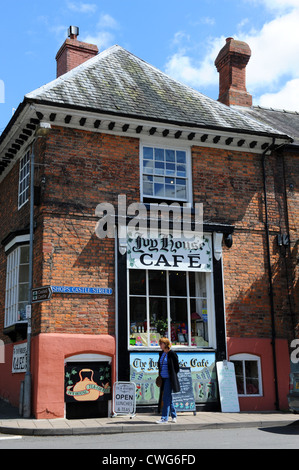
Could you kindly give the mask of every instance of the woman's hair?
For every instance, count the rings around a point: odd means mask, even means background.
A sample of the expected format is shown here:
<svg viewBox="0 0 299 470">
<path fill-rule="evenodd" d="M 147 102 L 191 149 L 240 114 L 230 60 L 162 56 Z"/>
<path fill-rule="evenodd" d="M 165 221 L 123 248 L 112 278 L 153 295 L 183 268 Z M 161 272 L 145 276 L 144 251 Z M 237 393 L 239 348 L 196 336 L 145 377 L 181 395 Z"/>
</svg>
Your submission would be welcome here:
<svg viewBox="0 0 299 470">
<path fill-rule="evenodd" d="M 163 337 L 159 339 L 159 346 L 162 343 L 164 343 L 167 348 L 170 349 L 171 347 L 171 343 L 169 339 L 165 337 Z"/>
</svg>

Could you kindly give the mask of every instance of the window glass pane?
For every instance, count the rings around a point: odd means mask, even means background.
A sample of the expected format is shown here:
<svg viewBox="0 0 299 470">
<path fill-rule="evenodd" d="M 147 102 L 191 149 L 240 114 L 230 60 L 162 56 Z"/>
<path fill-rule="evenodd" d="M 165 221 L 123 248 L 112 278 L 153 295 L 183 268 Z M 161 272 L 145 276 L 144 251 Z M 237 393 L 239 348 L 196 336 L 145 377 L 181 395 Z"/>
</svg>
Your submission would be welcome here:
<svg viewBox="0 0 299 470">
<path fill-rule="evenodd" d="M 167 149 L 165 150 L 166 156 L 166 162 L 175 162 L 175 152 L 176 151 Z"/>
<path fill-rule="evenodd" d="M 164 336 L 168 335 L 168 330 L 167 307 L 167 303 L 166 299 L 160 298 L 149 298 L 150 320 L 150 330 L 152 333 L 156 333 L 158 338 Z"/>
<path fill-rule="evenodd" d="M 131 295 L 146 295 L 146 271 L 144 270 L 139 270 L 131 269 L 129 272 L 129 280 L 130 278 L 129 285 L 130 283 L 129 291 Z"/>
<path fill-rule="evenodd" d="M 171 340 L 174 344 L 189 345 L 188 332 L 188 326 L 187 303 L 187 299 L 183 298 L 172 298 L 170 301 L 170 307 L 171 329 Z"/>
<path fill-rule="evenodd" d="M 148 346 L 147 337 L 147 332 L 146 309 L 146 298 L 140 297 L 131 297 L 130 300 L 130 345 L 135 346 Z"/>
<path fill-rule="evenodd" d="M 252 361 L 246 360 L 245 363 L 245 374 L 247 378 L 257 378 L 258 376 L 258 372 L 257 361 Z"/>
<path fill-rule="evenodd" d="M 29 265 L 21 265 L 19 269 L 19 282 L 22 283 L 28 283 L 29 281 Z"/>
<path fill-rule="evenodd" d="M 186 169 L 185 165 L 178 165 L 177 168 L 177 176 L 184 177 L 186 177 Z"/>
<path fill-rule="evenodd" d="M 166 175 L 169 176 L 175 176 L 175 164 L 170 163 L 166 163 Z"/>
<path fill-rule="evenodd" d="M 23 302 L 28 300 L 28 284 L 20 284 L 19 287 L 19 301 L 22 302 Z"/>
<path fill-rule="evenodd" d="M 163 184 L 155 183 L 154 186 L 154 195 L 160 197 L 164 197 L 164 186 Z"/>
<path fill-rule="evenodd" d="M 148 147 L 144 147 L 143 151 L 143 155 L 144 159 L 153 159 L 153 148 Z"/>
<path fill-rule="evenodd" d="M 161 149 L 155 148 L 155 160 L 164 161 L 164 149 Z"/>
<path fill-rule="evenodd" d="M 191 324 L 191 335 L 192 346 L 196 346 L 201 347 L 209 346 L 208 325 L 208 316 L 207 303 L 205 299 L 190 299 Z"/>
<path fill-rule="evenodd" d="M 26 319 L 26 306 L 28 302 L 19 302 L 18 307 L 18 321 L 25 321 Z"/>
<path fill-rule="evenodd" d="M 186 152 L 184 151 L 178 151 L 176 152 L 177 156 L 177 162 L 180 163 L 186 163 Z"/>
<path fill-rule="evenodd" d="M 170 295 L 173 296 L 186 296 L 187 294 L 186 279 L 186 272 L 178 271 L 180 272 L 169 272 L 169 283 Z"/>
<path fill-rule="evenodd" d="M 166 271 L 162 271 L 150 270 L 148 271 L 149 281 L 149 295 L 165 296 L 167 295 L 166 284 Z"/>
<path fill-rule="evenodd" d="M 179 186 L 177 184 L 176 189 L 176 195 L 177 199 L 186 199 L 186 189 L 185 187 Z"/>
<path fill-rule="evenodd" d="M 236 378 L 237 388 L 238 394 L 240 395 L 244 394 L 244 385 L 243 366 L 243 361 L 232 360 L 233 364 L 234 362 Z"/>
<path fill-rule="evenodd" d="M 206 277 L 205 273 L 199 272 L 189 272 L 189 282 L 190 296 L 193 297 L 206 297 Z"/>
<path fill-rule="evenodd" d="M 246 393 L 247 395 L 254 394 L 259 394 L 259 386 L 258 379 L 250 379 L 246 378 Z"/>
</svg>

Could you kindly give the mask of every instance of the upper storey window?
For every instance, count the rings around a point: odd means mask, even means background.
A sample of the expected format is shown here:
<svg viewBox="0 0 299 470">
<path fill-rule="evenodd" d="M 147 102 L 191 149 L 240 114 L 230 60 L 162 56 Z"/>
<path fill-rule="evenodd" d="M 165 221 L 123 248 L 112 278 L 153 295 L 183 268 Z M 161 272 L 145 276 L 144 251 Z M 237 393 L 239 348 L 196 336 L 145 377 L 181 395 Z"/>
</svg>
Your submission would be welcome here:
<svg viewBox="0 0 299 470">
<path fill-rule="evenodd" d="M 18 202 L 18 207 L 19 209 L 28 201 L 29 197 L 29 191 L 30 169 L 30 153 L 28 150 L 25 155 L 20 159 L 19 170 L 19 179 Z"/>
<path fill-rule="evenodd" d="M 153 198 L 161 200 L 179 201 L 186 202 L 190 202 L 190 155 L 187 149 L 166 148 L 143 145 L 141 148 L 142 156 L 142 190 L 143 198 Z"/>
</svg>

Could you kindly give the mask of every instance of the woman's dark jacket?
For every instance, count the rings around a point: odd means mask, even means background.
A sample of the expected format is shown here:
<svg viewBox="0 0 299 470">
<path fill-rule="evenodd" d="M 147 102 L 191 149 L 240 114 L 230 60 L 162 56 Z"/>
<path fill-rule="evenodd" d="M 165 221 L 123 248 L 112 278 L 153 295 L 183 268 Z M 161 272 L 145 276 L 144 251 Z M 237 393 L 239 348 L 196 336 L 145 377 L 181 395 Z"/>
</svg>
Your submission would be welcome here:
<svg viewBox="0 0 299 470">
<path fill-rule="evenodd" d="M 180 391 L 180 386 L 177 374 L 179 371 L 179 363 L 177 354 L 172 350 L 168 350 L 170 351 L 167 354 L 167 361 L 169 376 L 173 393 L 176 393 Z M 163 351 L 160 351 L 159 356 L 158 366 L 159 370 L 159 374 L 161 373 L 161 369 L 160 360 L 163 353 Z"/>
</svg>

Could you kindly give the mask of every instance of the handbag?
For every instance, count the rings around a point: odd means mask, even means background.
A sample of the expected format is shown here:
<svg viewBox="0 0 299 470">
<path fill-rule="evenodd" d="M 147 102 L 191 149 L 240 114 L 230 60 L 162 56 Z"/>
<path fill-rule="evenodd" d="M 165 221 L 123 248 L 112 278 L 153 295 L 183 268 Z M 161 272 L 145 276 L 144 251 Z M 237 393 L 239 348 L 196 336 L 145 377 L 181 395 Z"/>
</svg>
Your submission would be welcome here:
<svg viewBox="0 0 299 470">
<path fill-rule="evenodd" d="M 162 378 L 160 374 L 156 379 L 156 386 L 160 388 L 162 384 Z"/>
<path fill-rule="evenodd" d="M 159 375 L 156 379 L 156 386 L 160 388 L 162 385 L 162 377 L 159 373 Z M 163 364 L 165 357 L 164 355 L 163 360 L 161 365 L 161 369 Z"/>
</svg>

